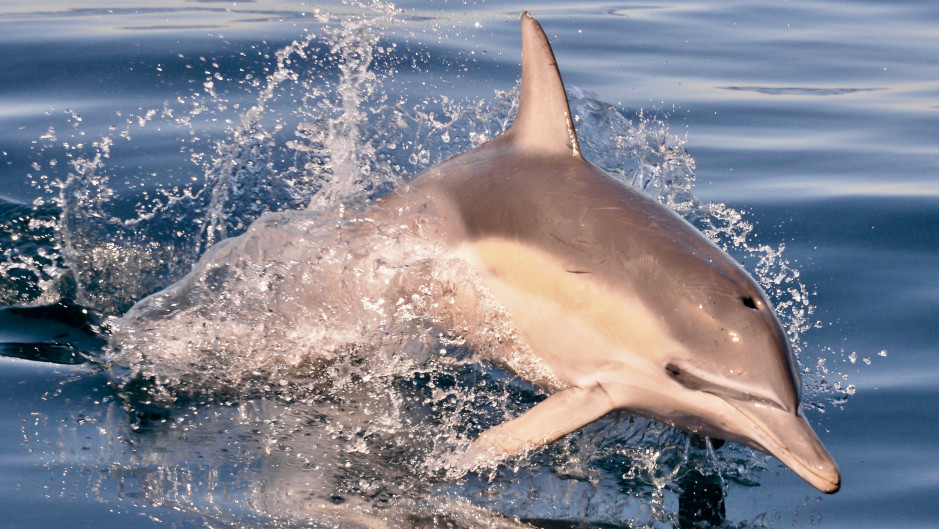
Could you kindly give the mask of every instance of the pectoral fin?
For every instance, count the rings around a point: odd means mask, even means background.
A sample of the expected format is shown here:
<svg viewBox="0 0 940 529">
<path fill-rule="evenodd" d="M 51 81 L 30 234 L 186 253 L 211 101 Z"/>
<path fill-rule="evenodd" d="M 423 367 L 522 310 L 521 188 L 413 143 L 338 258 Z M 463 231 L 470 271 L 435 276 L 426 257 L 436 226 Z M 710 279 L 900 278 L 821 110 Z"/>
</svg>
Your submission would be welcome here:
<svg viewBox="0 0 940 529">
<path fill-rule="evenodd" d="M 598 419 L 614 409 L 613 403 L 600 385 L 584 388 L 572 387 L 556 392 L 519 417 L 486 430 L 473 442 L 467 456 L 474 466 L 487 462 L 497 461 L 523 450 L 530 450 L 550 443 Z"/>
</svg>

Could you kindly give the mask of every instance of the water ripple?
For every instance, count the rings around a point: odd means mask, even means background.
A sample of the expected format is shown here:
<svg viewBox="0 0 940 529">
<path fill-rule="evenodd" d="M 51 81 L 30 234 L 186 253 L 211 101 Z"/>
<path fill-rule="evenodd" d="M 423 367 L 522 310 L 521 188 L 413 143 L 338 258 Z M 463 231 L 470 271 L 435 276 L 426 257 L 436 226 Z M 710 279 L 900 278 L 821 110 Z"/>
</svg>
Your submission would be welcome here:
<svg viewBox="0 0 940 529">
<path fill-rule="evenodd" d="M 793 87 L 756 86 L 726 86 L 721 88 L 725 90 L 744 91 L 776 96 L 779 95 L 789 96 L 793 95 L 800 96 L 837 96 L 862 92 L 868 92 L 880 90 L 876 88 L 852 88 L 848 87 L 834 88 Z"/>
</svg>

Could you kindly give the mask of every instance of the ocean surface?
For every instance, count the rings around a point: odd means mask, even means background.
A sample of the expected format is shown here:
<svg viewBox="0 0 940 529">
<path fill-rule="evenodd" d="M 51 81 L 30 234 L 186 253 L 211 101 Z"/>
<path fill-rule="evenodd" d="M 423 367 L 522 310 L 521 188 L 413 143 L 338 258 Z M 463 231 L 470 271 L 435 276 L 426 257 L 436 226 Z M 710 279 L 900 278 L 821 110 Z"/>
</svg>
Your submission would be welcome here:
<svg viewBox="0 0 940 529">
<path fill-rule="evenodd" d="M 7 0 L 0 5 L 0 527 L 422 527 L 822 527 L 938 527 L 938 5 L 931 1 L 511 2 L 460 1 L 379 3 L 259 1 L 72 2 Z M 322 341 L 352 333 L 353 347 L 327 368 L 308 365 L 308 332 L 295 340 L 276 321 L 250 316 L 269 312 L 276 299 L 237 292 L 243 312 L 205 315 L 173 331 L 176 343 L 191 343 L 226 316 L 230 331 L 186 370 L 115 353 L 108 341 L 131 305 L 183 277 L 209 246 L 240 233 L 267 210 L 325 219 L 350 204 L 368 203 L 431 165 L 498 135 L 508 124 L 518 99 L 520 12 L 525 8 L 538 18 L 553 44 L 585 155 L 608 172 L 672 205 L 744 263 L 768 291 L 798 352 L 803 373 L 805 413 L 842 470 L 842 490 L 822 495 L 773 459 L 730 443 L 713 450 L 668 427 L 622 413 L 611 415 L 554 445 L 493 469 L 461 475 L 447 471 L 446 458 L 479 429 L 521 412 L 543 397 L 538 390 L 483 362 L 445 332 L 435 344 L 362 334 L 329 320 L 314 330 Z M 150 350 L 174 355 L 170 340 L 149 342 Z"/>
</svg>

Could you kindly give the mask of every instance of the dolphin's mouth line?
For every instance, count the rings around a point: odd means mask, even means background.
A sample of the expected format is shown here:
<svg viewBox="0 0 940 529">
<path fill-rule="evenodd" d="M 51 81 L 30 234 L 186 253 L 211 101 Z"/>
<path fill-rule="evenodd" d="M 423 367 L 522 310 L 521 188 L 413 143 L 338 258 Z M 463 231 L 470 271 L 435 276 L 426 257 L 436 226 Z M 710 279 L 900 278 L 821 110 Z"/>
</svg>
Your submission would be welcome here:
<svg viewBox="0 0 940 529">
<path fill-rule="evenodd" d="M 734 401 L 742 402 L 750 402 L 763 405 L 763 402 L 752 399 L 729 399 L 725 396 L 709 391 L 701 391 L 719 399 L 728 405 L 742 416 L 759 431 L 768 442 L 760 442 L 757 446 L 734 438 L 728 438 L 761 450 L 778 459 L 793 471 L 793 466 L 797 466 L 813 476 L 820 482 L 828 485 L 824 487 L 814 484 L 816 488 L 828 495 L 837 492 L 841 486 L 838 477 L 834 480 L 826 475 L 822 474 L 807 461 L 786 447 L 784 443 L 751 414 Z M 778 406 L 769 406 L 778 412 L 785 413 L 791 413 Z M 665 418 L 664 422 L 678 428 L 675 423 Z M 629 409 L 636 413 L 644 413 L 638 410 L 627 407 L 621 409 Z M 757 442 L 754 436 L 747 435 L 750 441 Z M 607 392 L 606 388 L 601 387 Z"/>
<path fill-rule="evenodd" d="M 791 411 L 788 407 L 774 399 L 757 393 L 735 389 L 709 380 L 701 376 L 681 368 L 675 364 L 669 363 L 665 367 L 671 378 L 690 390 L 707 392 L 725 400 L 734 400 L 757 403 L 778 409 L 785 412 Z"/>
<path fill-rule="evenodd" d="M 831 492 L 823 491 L 829 493 L 833 493 L 837 491 L 839 487 L 839 481 L 834 481 L 830 478 L 821 474 L 805 460 L 795 454 L 789 449 L 771 432 L 763 426 L 763 424 L 746 411 L 732 402 L 726 401 L 729 405 L 746 418 L 772 442 L 778 450 L 787 455 L 789 460 L 796 463 L 801 467 L 822 481 L 831 485 L 833 489 Z M 776 453 L 770 454 L 780 459 Z"/>
</svg>

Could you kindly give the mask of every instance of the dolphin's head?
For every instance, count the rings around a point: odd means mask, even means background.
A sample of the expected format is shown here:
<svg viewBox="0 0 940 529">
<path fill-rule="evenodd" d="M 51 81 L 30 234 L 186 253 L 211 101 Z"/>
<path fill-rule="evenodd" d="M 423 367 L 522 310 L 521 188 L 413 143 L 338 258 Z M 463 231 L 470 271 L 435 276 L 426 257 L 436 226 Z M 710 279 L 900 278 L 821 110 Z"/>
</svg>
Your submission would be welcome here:
<svg viewBox="0 0 940 529">
<path fill-rule="evenodd" d="M 840 475 L 835 463 L 802 415 L 800 408 L 801 383 L 791 345 L 769 300 L 752 278 L 725 254 L 697 249 L 694 258 L 668 260 L 664 270 L 673 286 L 672 295 L 656 297 L 657 310 L 681 316 L 667 320 L 673 346 L 656 359 L 653 368 L 661 370 L 662 391 L 650 396 L 649 410 L 653 415 L 687 431 L 742 443 L 774 455 L 800 476 L 823 492 L 834 494 L 840 487 Z"/>
<path fill-rule="evenodd" d="M 686 387 L 732 398 L 757 401 L 793 413 L 799 408 L 801 382 L 792 348 L 769 300 L 754 280 L 724 253 L 706 248 L 695 252 L 693 258 L 668 260 L 664 265 L 674 292 L 666 299 L 661 299 L 660 304 L 671 304 L 674 311 L 683 317 L 669 319 L 670 332 L 681 346 L 667 354 L 664 367 L 674 380 Z"/>
</svg>

